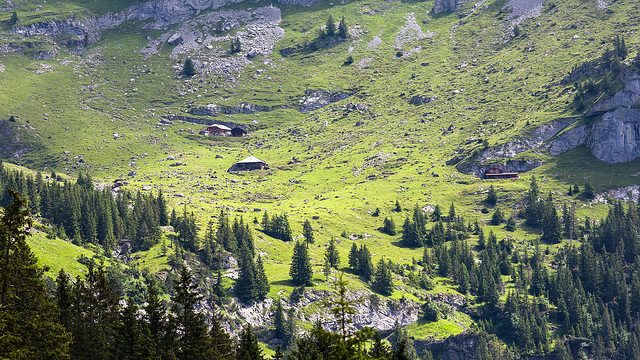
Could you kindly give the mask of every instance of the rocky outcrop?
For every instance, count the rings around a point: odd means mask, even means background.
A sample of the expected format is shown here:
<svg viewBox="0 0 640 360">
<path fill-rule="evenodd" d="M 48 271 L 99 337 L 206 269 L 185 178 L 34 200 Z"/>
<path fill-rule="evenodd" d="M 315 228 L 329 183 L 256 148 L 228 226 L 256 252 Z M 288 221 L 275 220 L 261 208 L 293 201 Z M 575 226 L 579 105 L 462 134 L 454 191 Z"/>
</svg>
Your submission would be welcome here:
<svg viewBox="0 0 640 360">
<path fill-rule="evenodd" d="M 435 2 L 433 11 L 436 13 L 456 11 L 459 9 L 462 4 L 464 4 L 465 0 L 436 0 Z"/>
<path fill-rule="evenodd" d="M 129 20 L 138 20 L 143 21 L 154 20 L 144 26 L 154 29 L 166 29 L 173 25 L 184 21 L 206 10 L 218 9 L 229 4 L 242 2 L 244 0 L 153 0 L 136 4 L 123 11 L 116 13 L 109 13 L 102 16 L 98 19 L 98 25 L 103 29 L 107 29 L 115 27 Z M 284 5 L 291 5 L 312 6 L 318 3 L 320 0 L 279 0 Z"/>
<path fill-rule="evenodd" d="M 190 109 L 188 113 L 192 115 L 203 116 L 210 116 L 214 117 L 223 114 L 254 114 L 260 112 L 267 112 L 272 111 L 278 109 L 285 109 L 290 107 L 284 105 L 272 107 L 264 106 L 257 105 L 249 103 L 243 103 L 237 106 L 219 106 L 214 104 L 210 104 L 204 107 L 195 107 Z"/>
<path fill-rule="evenodd" d="M 618 108 L 604 114 L 601 121 L 596 122 L 592 127 L 591 134 L 587 144 L 595 157 L 605 162 L 611 163 L 628 162 L 640 156 L 640 110 L 636 109 Z"/>
<path fill-rule="evenodd" d="M 599 101 L 590 108 L 587 115 L 602 115 L 601 119 L 589 125 L 582 125 L 566 131 L 555 138 L 548 145 L 549 153 L 555 156 L 581 145 L 587 146 L 595 157 L 602 161 L 609 163 L 629 162 L 640 156 L 640 110 L 636 109 L 640 104 L 640 75 L 627 75 L 622 76 L 625 83 L 625 88 L 610 98 Z"/>
<path fill-rule="evenodd" d="M 38 35 L 44 35 L 53 38 L 59 44 L 71 49 L 71 53 L 80 54 L 86 50 L 86 46 L 95 43 L 101 39 L 101 34 L 96 19 L 92 17 L 84 17 L 82 18 L 72 18 L 62 21 L 52 21 L 35 23 L 30 25 L 13 27 L 11 31 L 19 35 L 26 37 L 30 37 Z"/>
<path fill-rule="evenodd" d="M 303 113 L 313 111 L 335 102 L 343 100 L 352 95 L 346 92 L 338 91 L 334 92 L 323 90 L 315 91 L 311 90 L 307 90 L 304 96 L 299 100 L 300 106 L 299 111 Z"/>
<path fill-rule="evenodd" d="M 436 100 L 438 96 L 433 96 L 429 97 L 425 95 L 415 95 L 417 96 L 413 96 L 409 101 L 409 104 L 416 105 L 420 105 L 424 104 L 429 103 Z"/>
<path fill-rule="evenodd" d="M 475 333 L 463 333 L 458 335 L 449 337 L 443 341 L 429 340 L 414 340 L 414 347 L 419 354 L 428 351 L 440 354 L 442 360 L 461 360 L 476 359 L 476 346 L 480 335 Z"/>
<path fill-rule="evenodd" d="M 503 160 L 516 157 L 519 154 L 540 147 L 568 126 L 577 120 L 577 118 L 564 118 L 555 120 L 536 128 L 527 136 L 515 138 L 513 141 L 485 150 L 478 155 L 470 159 L 467 159 L 457 165 L 457 169 L 461 172 L 478 176 L 484 176 L 485 171 L 491 167 L 497 166 L 508 172 L 516 172 L 529 171 L 543 164 L 542 162 L 533 160 Z"/>
</svg>

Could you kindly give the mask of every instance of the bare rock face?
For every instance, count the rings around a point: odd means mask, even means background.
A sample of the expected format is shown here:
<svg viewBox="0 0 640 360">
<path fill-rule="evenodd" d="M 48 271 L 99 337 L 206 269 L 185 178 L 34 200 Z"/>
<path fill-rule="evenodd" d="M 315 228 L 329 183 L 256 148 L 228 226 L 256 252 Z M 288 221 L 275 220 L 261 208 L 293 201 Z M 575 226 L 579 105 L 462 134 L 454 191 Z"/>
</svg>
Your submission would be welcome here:
<svg viewBox="0 0 640 360">
<path fill-rule="evenodd" d="M 640 110 L 636 109 L 630 109 L 621 107 L 614 110 L 603 115 L 602 120 L 594 124 L 591 130 L 591 136 L 587 144 L 595 157 L 605 162 L 611 163 L 628 162 L 640 156 Z"/>
<path fill-rule="evenodd" d="M 78 55 L 85 51 L 87 44 L 93 44 L 101 39 L 101 34 L 96 19 L 92 17 L 84 18 L 72 18 L 62 21 L 52 21 L 35 23 L 30 25 L 13 27 L 11 31 L 25 37 L 31 37 L 39 35 L 44 35 L 52 38 L 59 44 L 71 49 L 71 52 Z M 43 54 L 42 58 L 46 58 L 47 54 Z"/>
<path fill-rule="evenodd" d="M 559 155 L 584 143 L 587 139 L 589 132 L 589 130 L 586 125 L 582 125 L 575 128 L 569 130 L 565 132 L 552 141 L 549 145 L 549 151 L 550 155 L 555 156 Z"/>
<path fill-rule="evenodd" d="M 434 13 L 457 11 L 461 5 L 466 1 L 464 0 L 436 0 L 434 6 Z"/>
</svg>

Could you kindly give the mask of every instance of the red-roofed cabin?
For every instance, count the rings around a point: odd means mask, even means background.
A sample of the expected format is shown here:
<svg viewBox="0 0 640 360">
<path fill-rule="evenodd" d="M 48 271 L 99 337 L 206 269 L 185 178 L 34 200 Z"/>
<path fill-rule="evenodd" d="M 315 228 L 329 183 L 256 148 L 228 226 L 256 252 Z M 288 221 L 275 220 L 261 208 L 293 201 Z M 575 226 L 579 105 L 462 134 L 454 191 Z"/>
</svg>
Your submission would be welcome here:
<svg viewBox="0 0 640 360">
<path fill-rule="evenodd" d="M 511 179 L 518 178 L 518 173 L 516 172 L 504 172 L 504 170 L 496 167 L 491 167 L 485 171 L 485 178 L 488 179 Z"/>
</svg>

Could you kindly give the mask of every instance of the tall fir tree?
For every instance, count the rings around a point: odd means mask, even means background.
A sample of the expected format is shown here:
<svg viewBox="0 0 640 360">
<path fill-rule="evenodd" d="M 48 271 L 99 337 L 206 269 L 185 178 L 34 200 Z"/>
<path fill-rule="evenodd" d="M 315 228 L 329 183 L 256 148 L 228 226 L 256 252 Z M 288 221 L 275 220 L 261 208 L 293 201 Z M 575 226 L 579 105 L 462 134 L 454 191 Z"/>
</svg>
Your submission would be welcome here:
<svg viewBox="0 0 640 360">
<path fill-rule="evenodd" d="M 26 242 L 32 223 L 26 201 L 16 192 L 9 190 L 9 194 L 13 199 L 13 203 L 9 204 L 0 215 L 0 359 L 63 359 L 67 357 L 70 338 L 64 327 L 58 323 L 58 310 L 55 302 L 46 292 L 42 277 L 44 269 L 37 267 L 37 259 Z"/>
<path fill-rule="evenodd" d="M 290 275 L 294 284 L 298 286 L 309 286 L 313 285 L 312 280 L 313 273 L 307 249 L 299 240 L 295 242 L 289 274 Z"/>
</svg>

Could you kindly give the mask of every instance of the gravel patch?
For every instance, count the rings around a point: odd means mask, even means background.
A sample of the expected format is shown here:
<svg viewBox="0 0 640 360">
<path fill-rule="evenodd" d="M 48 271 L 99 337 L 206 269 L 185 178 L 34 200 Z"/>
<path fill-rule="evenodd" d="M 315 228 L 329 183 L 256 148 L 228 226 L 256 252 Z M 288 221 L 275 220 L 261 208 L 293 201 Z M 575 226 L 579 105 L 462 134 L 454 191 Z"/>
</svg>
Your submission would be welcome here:
<svg viewBox="0 0 640 360">
<path fill-rule="evenodd" d="M 423 33 L 422 30 L 416 21 L 414 13 L 408 13 L 405 17 L 406 21 L 404 26 L 398 31 L 395 42 L 394 46 L 397 48 L 401 48 L 405 42 L 409 42 L 409 43 L 425 38 L 430 38 L 436 34 L 432 32 Z"/>
<path fill-rule="evenodd" d="M 502 9 L 512 9 L 512 13 L 510 14 L 508 18 L 511 22 L 512 25 L 516 25 L 528 18 L 537 17 L 541 15 L 542 8 L 545 0 L 510 0 Z"/>
<path fill-rule="evenodd" d="M 365 50 L 375 50 L 382 42 L 380 36 L 377 36 L 373 38 L 371 42 L 367 45 Z"/>
</svg>

